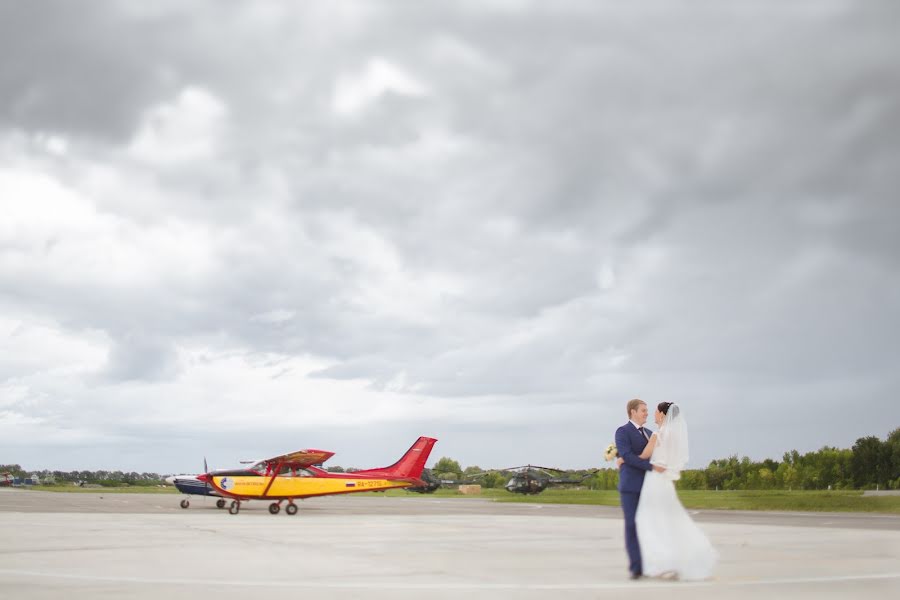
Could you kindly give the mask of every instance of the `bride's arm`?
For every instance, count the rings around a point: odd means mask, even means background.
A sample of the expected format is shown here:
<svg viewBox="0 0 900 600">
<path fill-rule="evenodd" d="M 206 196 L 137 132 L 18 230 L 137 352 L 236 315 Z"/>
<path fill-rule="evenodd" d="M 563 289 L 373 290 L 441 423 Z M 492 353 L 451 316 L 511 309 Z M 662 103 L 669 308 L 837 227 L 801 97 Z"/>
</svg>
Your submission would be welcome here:
<svg viewBox="0 0 900 600">
<path fill-rule="evenodd" d="M 651 437 L 647 445 L 643 451 L 639 456 L 642 459 L 649 459 L 657 443 L 658 439 L 658 433 L 654 432 Z"/>
</svg>

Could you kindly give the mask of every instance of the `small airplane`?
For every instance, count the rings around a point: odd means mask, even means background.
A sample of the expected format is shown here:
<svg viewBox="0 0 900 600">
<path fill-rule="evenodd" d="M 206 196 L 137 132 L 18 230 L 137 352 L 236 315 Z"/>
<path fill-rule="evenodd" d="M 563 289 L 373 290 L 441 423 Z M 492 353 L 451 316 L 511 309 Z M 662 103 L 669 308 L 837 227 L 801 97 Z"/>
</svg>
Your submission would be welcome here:
<svg viewBox="0 0 900 600">
<path fill-rule="evenodd" d="M 14 480 L 9 472 L 0 473 L 0 487 L 12 487 Z"/>
<path fill-rule="evenodd" d="M 180 492 L 186 495 L 206 496 L 219 497 L 215 505 L 219 508 L 224 508 L 227 502 L 211 489 L 209 485 L 199 480 L 200 475 L 178 475 L 168 477 L 164 480 L 168 483 L 175 486 Z M 180 502 L 181 508 L 187 509 L 190 505 L 190 498 L 183 498 Z"/>
<path fill-rule="evenodd" d="M 255 500 L 272 500 L 268 511 L 276 515 L 281 509 L 282 502 L 288 501 L 284 511 L 291 516 L 299 512 L 294 500 L 311 497 L 412 487 L 426 485 L 421 479 L 423 468 L 437 439 L 421 436 L 399 460 L 390 466 L 346 473 L 333 473 L 324 470 L 319 466 L 333 456 L 333 452 L 312 449 L 302 450 L 259 461 L 249 468 L 227 471 L 214 471 L 197 476 L 198 481 L 209 485 L 212 493 L 221 496 L 220 502 L 227 498 L 233 499 L 229 508 L 229 514 L 238 514 L 242 501 Z"/>
<path fill-rule="evenodd" d="M 214 492 L 209 484 L 200 480 L 198 475 L 188 475 L 173 475 L 165 478 L 166 482 L 174 486 L 182 493 L 186 495 L 207 496 L 219 497 L 216 505 L 219 509 L 226 507 L 226 500 L 222 499 L 219 493 Z M 190 506 L 190 502 L 188 498 L 183 498 L 180 503 L 181 508 L 186 509 Z M 204 459 L 204 474 L 209 472 L 205 457 Z"/>
</svg>

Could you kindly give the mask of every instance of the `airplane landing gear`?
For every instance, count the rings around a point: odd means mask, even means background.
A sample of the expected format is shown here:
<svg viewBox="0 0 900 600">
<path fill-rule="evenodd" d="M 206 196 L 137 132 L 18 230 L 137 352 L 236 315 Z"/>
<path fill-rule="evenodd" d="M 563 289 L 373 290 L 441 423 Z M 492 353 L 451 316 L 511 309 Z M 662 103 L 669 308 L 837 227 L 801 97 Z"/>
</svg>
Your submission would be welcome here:
<svg viewBox="0 0 900 600">
<path fill-rule="evenodd" d="M 189 500 L 185 498 L 180 501 L 180 504 L 181 508 L 186 509 L 188 508 L 190 504 Z"/>
<path fill-rule="evenodd" d="M 280 512 L 281 506 L 280 508 L 280 503 L 277 502 L 273 502 L 273 503 L 269 505 L 269 512 L 274 515 Z"/>
<path fill-rule="evenodd" d="M 217 508 L 222 509 L 226 506 L 226 502 L 225 499 L 220 498 L 216 503 Z"/>
<path fill-rule="evenodd" d="M 292 502 L 291 503 L 290 502 L 286 508 L 285 507 L 286 514 L 291 515 L 295 515 L 298 511 L 298 506 Z"/>
<path fill-rule="evenodd" d="M 234 500 L 231 504 L 229 511 L 230 514 L 235 515 L 239 513 L 240 509 L 240 502 L 236 500 Z"/>
</svg>

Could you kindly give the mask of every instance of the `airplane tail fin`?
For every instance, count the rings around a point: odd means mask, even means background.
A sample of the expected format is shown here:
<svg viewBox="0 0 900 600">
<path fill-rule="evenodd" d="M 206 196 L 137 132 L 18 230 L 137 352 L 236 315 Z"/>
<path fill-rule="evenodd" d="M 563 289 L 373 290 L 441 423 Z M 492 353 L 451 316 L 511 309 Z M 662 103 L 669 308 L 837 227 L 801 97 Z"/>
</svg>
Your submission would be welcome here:
<svg viewBox="0 0 900 600">
<path fill-rule="evenodd" d="M 422 436 L 419 438 L 399 460 L 392 465 L 386 467 L 355 472 L 354 475 L 383 476 L 416 480 L 420 480 L 422 473 L 431 451 L 437 439 Z"/>
</svg>

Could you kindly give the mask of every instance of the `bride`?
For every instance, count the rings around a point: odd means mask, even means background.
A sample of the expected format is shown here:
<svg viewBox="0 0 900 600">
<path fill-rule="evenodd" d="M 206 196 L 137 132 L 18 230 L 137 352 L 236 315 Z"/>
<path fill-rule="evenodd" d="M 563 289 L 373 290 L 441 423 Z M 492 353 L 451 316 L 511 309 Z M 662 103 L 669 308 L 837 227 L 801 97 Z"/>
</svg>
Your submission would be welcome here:
<svg viewBox="0 0 900 600">
<path fill-rule="evenodd" d="M 684 580 L 696 580 L 710 578 L 718 556 L 708 539 L 691 518 L 677 497 L 674 482 L 680 478 L 680 472 L 685 466 L 688 459 L 688 431 L 680 408 L 676 403 L 663 402 L 658 405 L 654 418 L 660 430 L 653 435 L 640 457 L 665 468 L 664 472 L 650 471 L 646 473 L 641 491 L 635 520 L 642 559 L 644 575 L 674 577 Z"/>
</svg>

